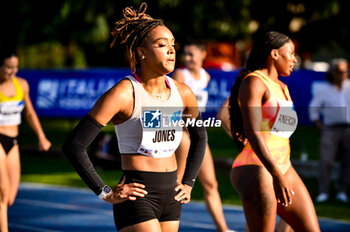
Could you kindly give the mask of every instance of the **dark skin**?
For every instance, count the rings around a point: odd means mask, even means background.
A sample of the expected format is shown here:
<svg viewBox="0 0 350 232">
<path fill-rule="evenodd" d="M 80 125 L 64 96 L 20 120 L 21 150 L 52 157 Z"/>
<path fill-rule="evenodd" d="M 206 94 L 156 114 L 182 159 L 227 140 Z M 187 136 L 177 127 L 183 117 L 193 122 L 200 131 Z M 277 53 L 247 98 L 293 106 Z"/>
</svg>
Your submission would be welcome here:
<svg viewBox="0 0 350 232">
<path fill-rule="evenodd" d="M 271 174 L 274 180 L 274 185 L 276 196 L 279 202 L 283 205 L 287 206 L 292 203 L 292 191 L 290 187 L 283 177 L 283 175 L 275 163 L 270 154 L 260 130 L 262 118 L 260 107 L 270 98 L 270 93 L 266 86 L 262 82 L 259 78 L 252 76 L 243 81 L 241 86 L 241 90 L 239 93 L 239 97 L 241 104 L 241 110 L 243 118 L 249 120 L 243 120 L 244 124 L 245 131 L 248 139 L 255 152 L 263 163 L 266 168 Z"/>
<path fill-rule="evenodd" d="M 249 231 L 274 231 L 277 213 L 296 231 L 320 231 L 316 215 L 312 201 L 305 186 L 293 168 L 290 166 L 286 173 L 282 173 L 272 157 L 260 129 L 262 118 L 261 107 L 271 98 L 271 93 L 262 80 L 254 76 L 249 76 L 242 81 L 238 96 L 240 103 L 243 120 L 243 126 L 248 140 L 255 153 L 263 164 L 263 166 L 252 165 L 248 165 L 236 167 L 231 170 L 231 180 L 233 185 L 241 197 Z M 290 41 L 278 49 L 273 49 L 270 54 L 265 63 L 265 67 L 259 71 L 282 87 L 283 85 L 278 78 L 280 76 L 289 76 L 291 73 L 296 62 L 294 51 L 294 44 Z"/>
</svg>

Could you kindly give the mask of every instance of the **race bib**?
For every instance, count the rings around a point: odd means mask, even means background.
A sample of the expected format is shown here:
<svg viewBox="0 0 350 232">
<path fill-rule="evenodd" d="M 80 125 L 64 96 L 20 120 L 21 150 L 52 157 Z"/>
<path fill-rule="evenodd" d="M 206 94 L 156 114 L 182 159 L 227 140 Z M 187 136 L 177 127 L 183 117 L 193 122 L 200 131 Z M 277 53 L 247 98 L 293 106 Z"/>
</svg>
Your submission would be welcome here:
<svg viewBox="0 0 350 232">
<path fill-rule="evenodd" d="M 153 157 L 158 158 L 168 157 L 172 155 L 180 144 L 182 137 L 182 129 L 180 121 L 181 117 L 182 108 L 178 107 L 160 107 L 156 108 L 150 107 L 143 107 L 142 111 L 142 115 L 141 119 L 143 132 L 142 133 L 142 140 L 137 152 L 144 155 Z"/>
<path fill-rule="evenodd" d="M 276 119 L 273 125 L 271 130 L 271 134 L 286 138 L 290 138 L 290 137 L 294 132 L 296 129 L 298 120 L 296 112 L 294 108 L 293 102 L 284 100 L 278 100 L 279 108 Z"/>
</svg>

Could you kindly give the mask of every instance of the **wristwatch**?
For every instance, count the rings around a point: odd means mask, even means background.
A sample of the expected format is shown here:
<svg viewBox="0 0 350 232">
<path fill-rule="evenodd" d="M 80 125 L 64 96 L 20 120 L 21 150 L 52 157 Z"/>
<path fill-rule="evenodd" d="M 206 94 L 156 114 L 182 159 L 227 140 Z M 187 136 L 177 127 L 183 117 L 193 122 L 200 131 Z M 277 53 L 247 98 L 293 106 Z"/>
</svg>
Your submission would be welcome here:
<svg viewBox="0 0 350 232">
<path fill-rule="evenodd" d="M 97 196 L 101 199 L 102 199 L 110 193 L 111 193 L 111 188 L 107 185 L 105 185 L 102 189 L 100 194 Z"/>
</svg>

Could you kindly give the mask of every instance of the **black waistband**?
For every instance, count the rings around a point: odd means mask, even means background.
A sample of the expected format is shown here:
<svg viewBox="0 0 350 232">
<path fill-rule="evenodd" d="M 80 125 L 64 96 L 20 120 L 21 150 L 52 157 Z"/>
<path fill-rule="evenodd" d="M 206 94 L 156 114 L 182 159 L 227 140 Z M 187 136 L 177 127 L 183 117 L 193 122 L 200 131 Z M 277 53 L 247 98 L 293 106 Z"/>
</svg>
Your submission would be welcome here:
<svg viewBox="0 0 350 232">
<path fill-rule="evenodd" d="M 140 171 L 128 170 L 124 170 L 125 177 L 126 179 L 125 183 L 130 183 L 134 182 L 141 183 L 149 187 L 154 187 L 158 189 L 168 188 L 172 186 L 176 185 L 177 175 L 177 170 L 170 172 L 156 172 Z"/>
<path fill-rule="evenodd" d="M 17 139 L 17 136 L 14 137 L 12 136 L 5 135 L 1 133 L 0 132 L 0 136 L 3 138 L 10 139 Z"/>
</svg>

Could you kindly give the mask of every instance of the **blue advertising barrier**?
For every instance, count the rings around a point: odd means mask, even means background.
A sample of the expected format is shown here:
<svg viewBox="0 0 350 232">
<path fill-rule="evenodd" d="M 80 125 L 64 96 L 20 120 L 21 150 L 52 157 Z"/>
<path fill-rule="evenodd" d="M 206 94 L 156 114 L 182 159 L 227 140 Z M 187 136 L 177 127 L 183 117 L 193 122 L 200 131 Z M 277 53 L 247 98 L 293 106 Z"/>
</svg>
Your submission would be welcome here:
<svg viewBox="0 0 350 232">
<path fill-rule="evenodd" d="M 289 77 L 281 77 L 280 80 L 287 84 L 298 116 L 298 125 L 313 125 L 309 118 L 308 109 L 309 104 L 311 100 L 314 89 L 316 83 L 325 82 L 325 72 L 317 72 L 309 70 L 299 70 L 301 71 L 296 71 L 292 73 Z"/>
<path fill-rule="evenodd" d="M 25 78 L 28 82 L 31 89 L 30 94 L 35 110 L 40 117 L 67 117 L 71 118 L 77 117 L 81 117 L 88 112 L 99 97 L 121 79 L 121 77 L 128 75 L 130 73 L 129 69 L 90 69 L 88 70 L 23 70 L 18 73 L 18 76 Z"/>
<path fill-rule="evenodd" d="M 121 68 L 117 69 L 98 69 L 76 70 L 21 70 L 17 75 L 27 79 L 31 89 L 30 94 L 35 110 L 40 117 L 71 118 L 76 118 L 84 116 L 91 108 L 98 98 L 106 91 L 119 81 L 123 77 L 130 74 L 130 69 L 126 68 Z M 288 85 L 293 100 L 299 117 L 299 124 L 310 124 L 307 113 L 307 107 L 311 98 L 311 91 L 313 83 L 324 80 L 324 73 L 311 71 L 302 70 L 293 72 L 291 76 L 287 77 L 282 77 L 281 80 Z M 239 71 L 226 72 L 217 70 L 207 70 L 211 76 L 211 80 L 208 86 L 209 96 L 207 110 L 204 114 L 205 118 L 214 116 L 221 105 L 230 94 L 230 90 Z"/>
</svg>

